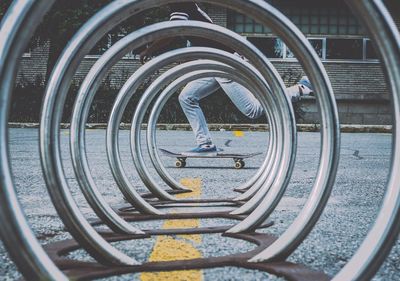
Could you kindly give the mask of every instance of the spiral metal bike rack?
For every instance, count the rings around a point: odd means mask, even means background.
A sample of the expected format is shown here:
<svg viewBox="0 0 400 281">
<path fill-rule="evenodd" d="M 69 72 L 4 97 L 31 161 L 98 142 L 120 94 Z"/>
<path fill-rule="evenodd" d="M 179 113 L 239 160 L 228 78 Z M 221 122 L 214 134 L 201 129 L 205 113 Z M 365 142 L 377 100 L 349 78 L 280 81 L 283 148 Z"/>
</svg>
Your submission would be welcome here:
<svg viewBox="0 0 400 281">
<path fill-rule="evenodd" d="M 7 251 L 26 280 L 49 280 L 88 279 L 134 272 L 205 268 L 224 266 L 236 266 L 264 271 L 293 280 L 366 280 L 374 276 L 395 242 L 400 228 L 400 159 L 398 135 L 400 131 L 400 34 L 381 0 L 345 0 L 360 19 L 377 47 L 391 92 L 394 120 L 393 127 L 392 156 L 385 197 L 375 223 L 356 253 L 337 275 L 332 277 L 286 260 L 300 245 L 314 227 L 328 201 L 336 175 L 339 158 L 339 122 L 332 88 L 327 75 L 316 53 L 298 28 L 270 4 L 260 0 L 202 0 L 198 1 L 226 7 L 244 13 L 272 29 L 295 54 L 314 86 L 321 117 L 321 148 L 318 170 L 308 200 L 291 225 L 279 237 L 255 232 L 256 229 L 269 227 L 272 223 L 266 221 L 282 198 L 291 177 L 295 161 L 297 141 L 295 121 L 291 104 L 286 96 L 283 81 L 267 58 L 247 40 L 227 29 L 211 24 L 188 21 L 163 22 L 145 27 L 126 36 L 101 56 L 88 73 L 78 93 L 72 116 L 70 141 L 72 162 L 76 178 L 83 194 L 99 220 L 90 222 L 83 216 L 71 194 L 64 170 L 60 149 L 60 124 L 64 103 L 72 78 L 84 56 L 107 32 L 126 19 L 150 8 L 180 1 L 174 0 L 138 0 L 114 1 L 98 12 L 77 32 L 61 55 L 48 82 L 41 116 L 40 151 L 43 173 L 50 196 L 60 218 L 73 238 L 42 247 L 31 230 L 16 196 L 8 142 L 8 120 L 12 89 L 16 76 L 18 61 L 39 23 L 54 2 L 53 0 L 15 0 L 1 23 L 0 36 L 0 207 L 0 234 Z M 262 104 L 270 125 L 270 137 L 267 155 L 260 168 L 250 180 L 237 189 L 244 193 L 235 198 L 188 200 L 177 199 L 173 194 L 191 191 L 174 180 L 163 166 L 157 151 L 156 128 L 157 119 L 168 98 L 182 86 L 190 81 L 209 76 L 231 79 L 241 84 L 255 94 Z M 144 65 L 129 78 L 119 92 L 112 109 L 108 125 L 106 142 L 108 161 L 116 183 L 129 204 L 122 208 L 109 205 L 99 191 L 91 174 L 85 146 L 85 126 L 91 104 L 105 75 L 126 53 L 155 40 L 180 35 L 212 38 L 219 43 L 235 46 L 236 51 L 247 58 L 248 63 L 237 56 L 220 50 L 198 47 L 171 51 L 160 55 Z M 189 234 L 216 233 L 258 244 L 255 249 L 247 253 L 211 258 L 163 262 L 141 263 L 112 246 L 110 242 L 147 238 L 152 235 Z M 149 195 L 140 194 L 130 182 L 120 159 L 118 132 L 121 119 L 129 101 L 143 82 L 160 69 L 171 65 L 177 61 L 187 61 L 171 68 L 154 80 L 142 96 L 133 114 L 130 143 L 133 161 L 144 186 L 150 191 Z M 175 218 L 227 218 L 239 221 L 233 225 L 203 228 L 141 230 L 134 225 L 138 221 Z M 188 203 L 201 203 L 204 209 L 212 202 L 228 203 L 231 211 L 168 214 L 161 208 L 171 203 L 178 208 Z M 85 249 L 96 261 L 86 262 L 64 259 L 66 254 L 77 249 Z M 147 149 L 153 169 L 170 189 L 164 190 L 149 172 L 143 157 L 143 148 Z M 141 126 L 144 116 L 154 99 L 146 135 L 147 146 L 141 146 Z M 97 230 L 96 225 L 107 225 L 111 231 Z"/>
<path fill-rule="evenodd" d="M 174 186 L 179 185 L 168 173 L 163 166 L 159 157 L 157 149 L 156 140 L 156 134 L 155 134 L 157 119 L 161 112 L 161 110 L 168 99 L 174 92 L 174 88 L 179 87 L 176 80 L 173 87 L 172 83 L 169 88 L 164 90 L 155 103 L 149 117 L 147 132 L 147 144 L 149 152 L 150 157 L 153 165 L 158 173 L 164 181 L 170 185 Z M 269 149 L 267 153 L 266 159 L 271 159 L 272 147 L 274 136 L 275 129 L 272 125 Z M 251 89 L 252 85 L 251 81 L 247 82 L 249 83 L 244 83 L 247 87 Z M 132 128 L 139 126 L 139 124 L 132 123 Z M 237 60 L 237 57 L 230 55 L 232 60 Z M 148 97 L 144 95 L 141 99 L 145 99 Z M 268 106 L 264 111 L 269 112 Z M 204 53 L 200 56 L 204 59 Z M 219 52 L 219 56 L 224 53 Z M 132 132 L 132 137 L 136 133 Z M 135 144 L 135 142 L 133 141 L 130 143 Z M 251 91 L 256 93 L 256 90 Z M 208 50 L 212 52 L 212 49 Z M 241 60 L 239 63 L 243 63 Z M 273 120 L 269 122 L 271 124 Z M 250 73 L 250 77 L 252 76 Z"/>
<path fill-rule="evenodd" d="M 131 142 L 134 155 L 141 155 L 138 153 L 140 145 L 139 130 L 141 121 L 143 118 L 143 113 L 151 101 L 152 97 L 164 84 L 166 82 L 171 79 L 166 76 L 170 76 L 175 75 L 174 80 L 179 77 L 183 74 L 188 72 L 191 68 L 195 69 L 196 66 L 199 67 L 200 63 L 184 64 L 179 70 L 177 66 L 176 69 L 181 72 L 174 74 L 175 70 L 173 69 L 159 78 L 162 80 L 163 76 L 166 77 L 164 83 L 159 83 L 156 81 L 153 82 L 154 87 L 149 87 L 145 94 L 143 96 L 142 101 L 146 101 L 146 103 L 143 109 L 142 104 L 139 101 L 138 108 L 142 108 L 142 110 L 137 110 L 133 119 L 132 124 L 132 128 L 135 128 L 136 131 L 132 131 L 131 137 L 135 137 Z M 158 171 L 160 175 L 167 183 L 174 184 L 173 179 L 169 177 L 165 171 L 162 171 L 160 161 L 156 156 L 157 152 L 155 144 L 155 140 L 153 139 L 155 127 L 155 115 L 153 119 L 153 113 L 150 117 L 149 121 L 148 140 L 148 146 L 152 142 L 151 149 L 149 147 L 150 156 L 156 168 L 158 167 Z M 166 95 L 162 94 L 157 102 L 157 109 L 161 109 L 163 107 L 158 106 L 158 103 L 163 101 L 165 102 L 169 97 L 179 86 L 171 84 L 167 94 L 167 90 L 165 90 Z M 230 59 L 234 59 L 240 65 L 240 59 L 232 55 Z M 206 54 L 204 51 L 200 56 L 204 58 Z M 223 56 L 220 52 L 219 56 L 220 60 Z M 250 80 L 246 85 L 250 87 Z M 269 108 L 265 107 L 267 113 Z M 256 81 L 251 81 L 253 85 Z M 156 91 L 153 91 L 155 87 Z M 272 121 L 271 124 L 275 124 Z M 144 162 L 142 160 L 140 164 Z M 210 69 L 211 64 L 208 68 Z M 207 68 L 207 65 L 204 66 Z M 271 117 L 271 121 L 273 120 Z"/>
</svg>

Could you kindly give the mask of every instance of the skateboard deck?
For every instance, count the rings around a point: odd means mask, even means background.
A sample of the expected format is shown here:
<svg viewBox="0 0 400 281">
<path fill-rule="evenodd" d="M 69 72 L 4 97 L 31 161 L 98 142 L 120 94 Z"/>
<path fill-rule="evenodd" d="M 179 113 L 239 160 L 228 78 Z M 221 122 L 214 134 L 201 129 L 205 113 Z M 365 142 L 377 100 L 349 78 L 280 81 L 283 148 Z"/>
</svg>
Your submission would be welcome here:
<svg viewBox="0 0 400 281">
<path fill-rule="evenodd" d="M 242 169 L 245 165 L 245 163 L 243 159 L 249 158 L 262 154 L 261 152 L 253 153 L 242 154 L 222 153 L 216 153 L 218 154 L 213 156 L 205 155 L 200 155 L 190 156 L 179 153 L 172 152 L 165 149 L 163 149 L 159 148 L 159 151 L 164 155 L 168 157 L 176 158 L 177 159 L 175 163 L 176 167 L 181 168 L 185 167 L 186 165 L 186 159 L 189 158 L 229 158 L 233 159 L 235 163 L 234 167 L 237 169 Z"/>
</svg>

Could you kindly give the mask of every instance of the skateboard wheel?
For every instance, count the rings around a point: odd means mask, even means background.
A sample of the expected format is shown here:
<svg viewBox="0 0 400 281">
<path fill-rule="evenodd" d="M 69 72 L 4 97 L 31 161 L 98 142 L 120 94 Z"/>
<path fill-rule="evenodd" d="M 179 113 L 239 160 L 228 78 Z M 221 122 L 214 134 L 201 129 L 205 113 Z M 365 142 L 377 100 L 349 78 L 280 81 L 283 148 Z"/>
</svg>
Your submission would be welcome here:
<svg viewBox="0 0 400 281">
<path fill-rule="evenodd" d="M 235 163 L 235 167 L 236 169 L 240 169 L 244 167 L 245 166 L 245 162 L 243 161 L 236 161 Z"/>
<path fill-rule="evenodd" d="M 176 167 L 179 168 L 184 168 L 186 166 L 186 162 L 185 161 L 177 160 L 175 163 Z"/>
</svg>

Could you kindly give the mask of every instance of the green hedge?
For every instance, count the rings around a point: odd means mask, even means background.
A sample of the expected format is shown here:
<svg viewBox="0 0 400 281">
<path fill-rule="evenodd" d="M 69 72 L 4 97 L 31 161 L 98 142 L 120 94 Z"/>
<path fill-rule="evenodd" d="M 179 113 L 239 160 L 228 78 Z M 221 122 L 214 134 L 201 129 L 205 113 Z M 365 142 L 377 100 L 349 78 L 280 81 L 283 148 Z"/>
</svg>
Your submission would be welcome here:
<svg viewBox="0 0 400 281">
<path fill-rule="evenodd" d="M 14 89 L 10 117 L 10 122 L 38 122 L 40 117 L 40 111 L 45 89 L 42 83 L 29 83 L 21 83 Z M 252 120 L 244 116 L 233 104 L 221 89 L 220 90 L 201 101 L 201 106 L 209 123 L 228 123 L 232 124 L 237 123 L 266 123 L 266 118 L 260 118 L 256 120 Z M 107 87 L 99 90 L 92 105 L 88 120 L 89 123 L 103 123 L 107 122 L 112 105 L 118 92 Z M 181 109 L 177 98 L 178 94 L 175 94 L 167 103 L 163 109 L 159 121 L 161 123 L 187 123 L 186 118 Z M 73 85 L 70 89 L 65 103 L 62 122 L 69 122 L 78 87 Z M 138 91 L 129 103 L 123 117 L 123 122 L 130 122 L 134 111 L 143 90 Z M 301 122 L 302 111 L 297 102 L 294 106 L 297 120 Z"/>
</svg>

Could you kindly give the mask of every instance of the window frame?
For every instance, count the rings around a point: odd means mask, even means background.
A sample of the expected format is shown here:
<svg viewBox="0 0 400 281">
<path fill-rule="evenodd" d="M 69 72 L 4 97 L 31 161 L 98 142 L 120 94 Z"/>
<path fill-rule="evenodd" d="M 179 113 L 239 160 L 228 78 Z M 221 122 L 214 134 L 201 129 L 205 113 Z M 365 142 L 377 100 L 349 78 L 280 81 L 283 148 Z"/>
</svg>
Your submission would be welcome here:
<svg viewBox="0 0 400 281">
<path fill-rule="evenodd" d="M 322 37 L 310 36 L 311 37 L 307 37 L 308 41 L 313 40 L 321 40 L 322 42 L 322 55 L 321 60 L 326 60 L 326 39 L 327 39 L 326 37 Z"/>
<path fill-rule="evenodd" d="M 300 10 L 298 8 L 285 5 L 277 6 L 302 32 L 308 36 L 318 36 L 318 34 L 323 34 L 323 36 L 346 36 L 347 34 L 354 36 L 363 37 L 365 32 L 363 27 L 354 15 L 346 7 L 336 7 L 332 10 L 326 9 L 326 7 L 321 6 L 316 9 L 302 8 L 301 12 L 294 13 L 295 10 Z M 237 33 L 244 33 L 250 35 L 254 33 L 257 25 L 261 25 L 262 34 L 273 34 L 269 27 L 265 26 L 254 21 L 252 18 L 234 11 L 229 10 L 227 13 L 227 27 L 236 32 L 236 30 L 240 24 L 243 31 Z M 250 32 L 246 32 L 246 27 L 251 21 L 252 27 Z M 317 26 L 317 32 L 313 32 L 313 27 Z M 321 31 L 323 26 L 327 28 L 325 32 Z M 238 21 L 238 17 L 243 17 Z M 349 34 L 352 30 L 353 32 Z"/>
<path fill-rule="evenodd" d="M 361 42 L 361 53 L 360 58 L 335 58 L 331 59 L 327 58 L 324 60 L 329 62 L 332 61 L 345 61 L 360 62 L 364 61 L 364 42 L 363 37 L 345 37 L 337 36 L 335 37 L 331 37 L 326 39 L 332 40 L 336 40 L 334 39 L 341 40 L 356 40 Z M 326 52 L 328 49 L 326 44 L 326 46 Z"/>
<path fill-rule="evenodd" d="M 363 60 L 366 61 L 379 61 L 379 58 L 367 58 L 367 45 L 368 43 L 372 43 L 373 42 L 369 39 L 371 38 L 363 38 Z"/>
<path fill-rule="evenodd" d="M 328 36 L 330 37 L 322 36 L 324 37 L 316 36 L 311 36 L 309 37 L 305 37 L 309 40 L 322 40 L 322 57 L 320 57 L 321 61 L 326 62 L 356 62 L 363 63 L 379 62 L 379 59 L 372 59 L 366 58 L 367 42 L 372 42 L 368 37 L 350 36 L 344 38 L 337 36 Z M 327 51 L 327 39 L 362 39 L 362 59 L 326 59 Z M 288 57 L 288 53 L 289 49 L 282 39 L 282 46 L 283 50 L 282 51 L 283 55 L 282 58 L 267 58 L 273 61 L 285 61 L 289 62 L 298 60 L 294 57 Z M 256 34 L 249 35 L 243 35 L 246 39 L 251 37 L 262 38 L 279 38 L 276 36 L 270 35 L 266 35 L 260 36 Z"/>
</svg>

